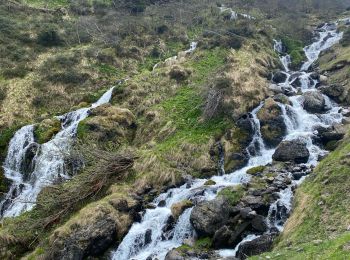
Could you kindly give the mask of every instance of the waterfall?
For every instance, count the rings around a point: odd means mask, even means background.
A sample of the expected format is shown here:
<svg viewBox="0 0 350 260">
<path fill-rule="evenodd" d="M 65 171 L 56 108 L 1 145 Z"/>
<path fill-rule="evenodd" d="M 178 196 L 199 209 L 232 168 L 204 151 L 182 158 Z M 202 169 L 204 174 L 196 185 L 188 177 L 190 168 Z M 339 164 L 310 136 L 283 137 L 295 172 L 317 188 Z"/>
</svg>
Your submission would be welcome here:
<svg viewBox="0 0 350 260">
<path fill-rule="evenodd" d="M 58 117 L 61 121 L 61 129 L 49 142 L 40 145 L 34 141 L 34 125 L 25 126 L 18 130 L 10 142 L 6 159 L 3 166 L 6 178 L 13 182 L 9 191 L 0 205 L 0 216 L 5 217 L 17 216 L 23 212 L 32 209 L 34 206 L 38 195 L 42 189 L 58 180 L 66 180 L 70 178 L 67 172 L 65 164 L 65 159 L 69 153 L 76 133 L 79 122 L 88 117 L 90 110 L 103 104 L 108 103 L 111 98 L 114 86 L 104 93 L 98 101 L 87 108 L 82 108 L 68 113 Z"/>
<path fill-rule="evenodd" d="M 184 200 L 190 200 L 195 202 L 214 199 L 222 188 L 248 182 L 250 178 L 246 173 L 249 168 L 270 163 L 275 149 L 267 149 L 263 141 L 260 130 L 260 122 L 256 115 L 265 103 L 261 104 L 251 112 L 254 126 L 254 134 L 253 139 L 247 150 L 250 156 L 247 166 L 237 171 L 220 176 L 215 176 L 211 178 L 217 184 L 210 186 L 204 186 L 205 180 L 197 179 L 178 188 L 172 189 L 156 198 L 153 203 L 156 207 L 152 209 L 147 209 L 140 223 L 134 223 L 130 230 L 118 247 L 111 255 L 114 260 L 140 259 L 164 259 L 168 251 L 181 245 L 185 239 L 195 235 L 189 221 L 191 209 L 187 209 L 172 228 L 168 229 L 169 218 L 171 218 L 171 206 Z M 287 134 L 284 139 L 288 140 L 301 139 L 305 141 L 310 152 L 309 165 L 315 165 L 319 157 L 327 152 L 313 144 L 314 127 L 318 125 L 329 126 L 341 122 L 342 117 L 336 104 L 327 99 L 330 110 L 321 115 L 311 114 L 303 109 L 303 97 L 299 94 L 289 97 L 290 105 L 277 103 L 281 108 L 285 123 L 287 127 Z M 318 81 L 310 78 L 310 73 L 305 72 L 315 61 L 321 52 L 341 40 L 342 34 L 336 32 L 336 27 L 327 24 L 321 28 L 317 41 L 304 49 L 309 60 L 303 64 L 301 71 L 294 73 L 289 71 L 290 56 L 283 54 L 283 46 L 281 41 L 274 41 L 274 48 L 280 55 L 281 62 L 284 66 L 284 72 L 287 76 L 286 82 L 282 83 L 283 87 L 290 88 L 297 92 L 291 84 L 299 78 L 302 92 L 313 91 Z M 291 209 L 291 204 L 293 196 L 292 187 L 300 183 L 303 180 L 293 181 L 291 185 L 279 192 L 279 199 L 271 205 L 269 212 L 268 219 L 270 230 L 276 229 L 281 231 Z M 239 243 L 235 249 L 219 250 L 219 256 L 234 256 L 242 243 L 259 237 L 251 233 Z M 220 11 L 233 10 L 221 6 Z M 165 205 L 158 204 L 165 200 Z"/>
<path fill-rule="evenodd" d="M 337 32 L 337 27 L 338 23 L 325 23 L 318 31 L 317 29 L 318 36 L 318 40 L 311 44 L 312 45 L 307 46 L 304 48 L 305 54 L 308 60 L 302 65 L 301 70 L 303 71 L 307 71 L 310 67 L 318 58 L 321 52 L 329 48 L 340 41 L 343 36 L 343 32 Z"/>
</svg>

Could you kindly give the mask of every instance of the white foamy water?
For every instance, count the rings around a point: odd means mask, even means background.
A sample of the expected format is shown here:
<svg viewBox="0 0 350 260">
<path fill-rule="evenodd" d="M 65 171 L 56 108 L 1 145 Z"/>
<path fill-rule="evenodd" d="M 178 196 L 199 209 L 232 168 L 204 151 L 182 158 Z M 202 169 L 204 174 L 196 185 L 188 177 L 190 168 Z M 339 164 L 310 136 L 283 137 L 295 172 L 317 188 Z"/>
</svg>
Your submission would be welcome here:
<svg viewBox="0 0 350 260">
<path fill-rule="evenodd" d="M 114 87 L 106 92 L 98 101 L 88 108 L 82 108 L 58 117 L 61 121 L 61 130 L 48 142 L 40 145 L 35 142 L 33 133 L 34 129 L 34 125 L 25 126 L 16 132 L 9 145 L 7 157 L 3 166 L 6 176 L 12 183 L 9 191 L 0 205 L 0 216 L 5 217 L 10 217 L 17 216 L 23 212 L 32 209 L 35 205 L 36 200 L 38 195 L 42 189 L 56 181 L 70 179 L 65 164 L 65 159 L 68 155 L 77 130 L 78 124 L 88 116 L 90 110 L 103 104 L 108 103 L 111 98 Z M 34 169 L 28 169 L 28 164 L 25 159 L 30 147 L 35 147 L 34 153 L 29 165 Z"/>
</svg>

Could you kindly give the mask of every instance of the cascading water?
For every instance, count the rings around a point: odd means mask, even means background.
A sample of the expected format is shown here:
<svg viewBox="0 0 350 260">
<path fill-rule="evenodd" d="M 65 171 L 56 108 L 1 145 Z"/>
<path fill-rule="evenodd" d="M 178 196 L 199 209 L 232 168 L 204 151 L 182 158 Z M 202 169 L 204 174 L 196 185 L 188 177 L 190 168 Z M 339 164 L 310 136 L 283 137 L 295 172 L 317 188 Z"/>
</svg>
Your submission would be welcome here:
<svg viewBox="0 0 350 260">
<path fill-rule="evenodd" d="M 9 191 L 0 205 L 0 216 L 5 217 L 17 216 L 23 212 L 31 209 L 35 206 L 36 199 L 42 188 L 51 184 L 55 181 L 69 179 L 70 177 L 67 172 L 65 165 L 65 159 L 69 152 L 77 130 L 78 124 L 88 116 L 91 109 L 109 102 L 111 98 L 114 87 L 112 87 L 95 103 L 91 107 L 79 109 L 58 117 L 61 121 L 61 131 L 55 135 L 53 139 L 41 145 L 35 142 L 33 125 L 25 126 L 16 132 L 9 145 L 7 157 L 3 166 L 6 178 L 13 182 Z"/>
<path fill-rule="evenodd" d="M 158 205 L 155 209 L 147 209 L 140 223 L 135 223 L 112 256 L 113 260 L 142 259 L 164 259 L 167 252 L 173 248 L 180 246 L 185 239 L 195 235 L 189 221 L 191 209 L 186 210 L 169 231 L 169 220 L 171 216 L 171 206 L 184 200 L 190 200 L 195 202 L 214 199 L 218 191 L 225 187 L 241 184 L 249 181 L 249 177 L 246 173 L 249 168 L 270 163 L 275 149 L 266 149 L 260 131 L 260 123 L 256 115 L 263 105 L 262 104 L 252 111 L 253 122 L 255 131 L 252 142 L 247 149 L 250 156 L 247 166 L 235 172 L 221 176 L 215 176 L 211 178 L 216 184 L 211 186 L 204 186 L 205 180 L 195 180 L 178 188 L 172 189 L 155 199 L 153 204 Z M 341 122 L 342 117 L 337 106 L 333 102 L 328 102 L 329 110 L 325 113 L 317 115 L 306 112 L 302 105 L 303 100 L 300 94 L 289 97 L 290 105 L 280 104 L 287 129 L 285 140 L 301 139 L 306 143 L 310 153 L 309 165 L 316 164 L 320 156 L 324 155 L 326 152 L 314 144 L 312 140 L 315 126 L 330 126 Z M 281 231 L 291 208 L 291 203 L 293 196 L 292 187 L 300 183 L 302 179 L 294 182 L 285 189 L 279 192 L 279 199 L 271 205 L 268 216 L 269 232 L 276 230 Z M 318 57 L 321 52 L 341 40 L 342 34 L 336 32 L 336 25 L 325 24 L 319 31 L 319 36 L 316 42 L 304 49 L 308 60 L 302 67 L 302 70 L 308 70 Z M 313 91 L 318 81 L 311 78 L 311 73 L 301 72 L 289 72 L 290 57 L 281 55 L 281 61 L 285 68 L 284 72 L 287 76 L 287 80 L 282 85 L 290 88 L 297 92 L 291 83 L 298 78 L 301 82 L 300 92 Z M 253 240 L 259 236 L 250 234 L 240 242 L 234 250 L 219 250 L 219 256 L 234 256 L 242 243 Z M 279 41 L 275 41 L 275 50 L 282 54 L 284 45 Z M 222 6 L 221 11 L 229 10 Z M 161 201 L 165 202 L 160 205 Z"/>
</svg>

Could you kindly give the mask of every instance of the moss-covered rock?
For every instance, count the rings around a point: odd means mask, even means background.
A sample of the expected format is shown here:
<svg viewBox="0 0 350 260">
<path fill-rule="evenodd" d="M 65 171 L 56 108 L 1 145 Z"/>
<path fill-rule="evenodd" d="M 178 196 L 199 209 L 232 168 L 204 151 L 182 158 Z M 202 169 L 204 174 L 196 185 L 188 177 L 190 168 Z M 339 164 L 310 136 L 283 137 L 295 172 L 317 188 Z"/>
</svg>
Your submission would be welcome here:
<svg viewBox="0 0 350 260">
<path fill-rule="evenodd" d="M 35 126 L 34 135 L 37 142 L 41 144 L 45 143 L 52 139 L 53 136 L 59 132 L 61 128 L 61 124 L 59 119 L 55 118 L 51 118 L 53 119 L 46 119 L 41 122 L 37 125 Z"/>
<path fill-rule="evenodd" d="M 130 110 L 121 108 L 115 106 L 109 105 L 105 105 L 96 108 L 91 111 L 91 115 L 86 119 L 79 124 L 77 133 L 79 138 L 83 140 L 87 140 L 91 138 L 102 144 L 104 142 L 113 142 L 118 145 L 129 142 L 133 140 L 136 128 L 136 124 L 135 117 Z"/>
</svg>

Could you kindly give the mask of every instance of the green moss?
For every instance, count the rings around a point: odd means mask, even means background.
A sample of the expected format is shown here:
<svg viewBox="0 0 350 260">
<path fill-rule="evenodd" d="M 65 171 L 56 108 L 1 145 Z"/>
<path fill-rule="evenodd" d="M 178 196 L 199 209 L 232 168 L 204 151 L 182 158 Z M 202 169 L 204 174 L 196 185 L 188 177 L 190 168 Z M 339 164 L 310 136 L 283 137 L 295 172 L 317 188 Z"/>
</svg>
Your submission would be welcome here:
<svg viewBox="0 0 350 260">
<path fill-rule="evenodd" d="M 235 206 L 244 195 L 245 193 L 245 191 L 242 185 L 237 185 L 239 186 L 229 187 L 225 188 L 218 193 L 219 196 L 222 196 L 228 200 L 231 205 Z"/>
<path fill-rule="evenodd" d="M 305 45 L 300 41 L 284 36 L 286 37 L 282 37 L 282 41 L 285 46 L 286 46 L 287 52 L 288 53 L 290 54 L 292 61 L 292 67 L 295 68 L 299 67 L 305 59 L 305 54 L 303 49 L 303 45 Z"/>
<path fill-rule="evenodd" d="M 209 249 L 211 247 L 212 243 L 212 239 L 209 237 L 205 237 L 207 238 L 200 238 L 197 240 L 196 240 L 195 244 L 195 248 L 198 249 Z"/>
<path fill-rule="evenodd" d="M 208 180 L 203 184 L 206 186 L 211 186 L 216 184 L 216 182 L 212 180 Z"/>
<path fill-rule="evenodd" d="M 89 130 L 89 126 L 86 123 L 86 119 L 80 122 L 79 123 L 78 127 L 77 128 L 77 137 L 80 139 L 84 139 L 87 135 Z"/>
<path fill-rule="evenodd" d="M 42 123 L 36 126 L 34 131 L 34 135 L 35 137 L 37 142 L 41 144 L 45 143 L 52 139 L 52 137 L 58 133 L 60 131 L 61 127 L 60 121 L 57 119 L 52 119 L 54 120 L 50 120 L 49 124 Z"/>
<path fill-rule="evenodd" d="M 258 167 L 254 167 L 248 170 L 247 169 L 247 174 L 254 175 L 256 175 L 258 173 L 262 173 L 266 167 L 267 166 L 256 166 Z"/>
</svg>

